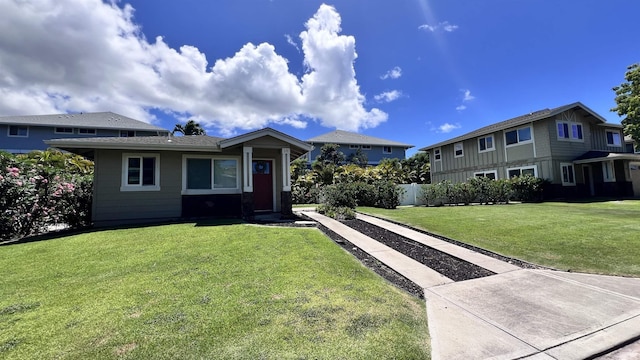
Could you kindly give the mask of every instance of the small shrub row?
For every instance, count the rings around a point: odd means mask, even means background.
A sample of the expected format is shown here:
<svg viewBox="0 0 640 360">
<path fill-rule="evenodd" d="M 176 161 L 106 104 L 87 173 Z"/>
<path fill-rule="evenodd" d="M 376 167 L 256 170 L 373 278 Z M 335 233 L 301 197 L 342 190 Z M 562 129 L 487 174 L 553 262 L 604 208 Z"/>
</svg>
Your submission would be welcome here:
<svg viewBox="0 0 640 360">
<path fill-rule="evenodd" d="M 548 181 L 528 175 L 525 176 L 494 180 L 484 177 L 470 178 L 466 183 L 452 183 L 446 180 L 435 184 L 423 185 L 420 197 L 423 202 L 429 206 L 438 206 L 446 204 L 453 205 L 476 203 L 485 204 L 504 204 L 512 200 L 530 202 L 543 201 L 543 190 Z"/>
<path fill-rule="evenodd" d="M 392 209 L 400 205 L 400 197 L 404 191 L 391 181 L 377 180 L 370 184 L 362 181 L 352 182 L 345 182 L 332 185 L 327 185 L 321 188 L 319 197 L 322 204 L 318 209 L 319 212 L 324 213 L 328 216 L 341 220 L 346 219 L 355 218 L 355 212 L 354 210 L 356 206 L 369 206 L 390 209 Z"/>
</svg>

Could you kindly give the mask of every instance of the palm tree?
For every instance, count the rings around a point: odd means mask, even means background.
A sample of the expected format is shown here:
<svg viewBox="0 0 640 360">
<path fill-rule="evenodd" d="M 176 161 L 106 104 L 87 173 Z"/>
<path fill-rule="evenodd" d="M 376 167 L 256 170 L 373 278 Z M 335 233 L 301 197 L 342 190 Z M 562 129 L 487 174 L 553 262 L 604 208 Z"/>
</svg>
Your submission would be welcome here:
<svg viewBox="0 0 640 360">
<path fill-rule="evenodd" d="M 186 136 L 187 135 L 206 135 L 206 134 L 205 130 L 201 127 L 199 123 L 197 123 L 193 120 L 188 120 L 188 121 L 184 126 L 180 124 L 176 124 L 172 133 L 173 135 L 177 132 L 181 133 Z"/>
</svg>

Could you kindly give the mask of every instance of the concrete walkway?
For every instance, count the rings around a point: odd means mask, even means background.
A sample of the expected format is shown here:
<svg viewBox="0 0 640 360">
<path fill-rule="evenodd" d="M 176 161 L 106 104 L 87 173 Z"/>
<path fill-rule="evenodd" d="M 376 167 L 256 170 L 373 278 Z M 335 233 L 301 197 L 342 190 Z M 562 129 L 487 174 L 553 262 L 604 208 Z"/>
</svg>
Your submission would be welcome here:
<svg viewBox="0 0 640 360">
<path fill-rule="evenodd" d="M 632 340 L 640 338 L 640 279 L 540 270 L 527 270 L 380 219 L 358 214 L 359 218 L 495 272 L 493 276 L 459 282 L 454 282 L 423 265 L 336 221 L 316 213 L 310 209 L 294 209 L 327 227 L 420 286 L 424 288 L 432 347 L 432 359 L 582 359 L 594 356 Z"/>
</svg>

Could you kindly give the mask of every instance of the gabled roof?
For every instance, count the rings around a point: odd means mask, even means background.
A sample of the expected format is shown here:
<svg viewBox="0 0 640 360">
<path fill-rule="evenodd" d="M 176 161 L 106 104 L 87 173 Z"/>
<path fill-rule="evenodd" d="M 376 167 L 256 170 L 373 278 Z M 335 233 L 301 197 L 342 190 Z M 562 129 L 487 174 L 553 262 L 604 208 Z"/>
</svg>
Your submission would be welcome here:
<svg viewBox="0 0 640 360">
<path fill-rule="evenodd" d="M 334 130 L 336 131 L 329 132 L 307 140 L 310 143 L 323 143 L 342 144 L 365 145 L 390 146 L 403 147 L 407 149 L 415 146 L 407 144 L 360 134 L 341 130 Z"/>
<path fill-rule="evenodd" d="M 270 136 L 290 144 L 292 158 L 297 157 L 311 150 L 312 146 L 295 138 L 270 128 L 266 128 L 227 139 L 203 135 L 189 136 L 156 136 L 134 137 L 103 137 L 53 139 L 44 141 L 47 145 L 65 150 L 82 150 L 82 152 L 92 149 L 144 150 L 158 151 L 163 150 L 205 152 L 219 152 L 223 149 L 265 136 Z"/>
<path fill-rule="evenodd" d="M 427 151 L 431 149 L 454 143 L 481 136 L 490 134 L 499 131 L 523 125 L 548 118 L 569 110 L 577 108 L 580 109 L 590 116 L 594 117 L 601 124 L 606 123 L 606 120 L 601 116 L 578 101 L 574 103 L 550 109 L 544 109 L 493 124 L 484 127 L 454 138 L 419 149 L 419 151 Z M 613 126 L 619 126 L 616 124 L 609 124 Z"/>
<path fill-rule="evenodd" d="M 95 113 L 61 114 L 43 115 L 9 116 L 0 117 L 0 124 L 36 126 L 70 127 L 83 128 L 128 130 L 149 131 L 159 131 L 168 132 L 166 129 L 111 112 L 97 112 Z"/>
</svg>

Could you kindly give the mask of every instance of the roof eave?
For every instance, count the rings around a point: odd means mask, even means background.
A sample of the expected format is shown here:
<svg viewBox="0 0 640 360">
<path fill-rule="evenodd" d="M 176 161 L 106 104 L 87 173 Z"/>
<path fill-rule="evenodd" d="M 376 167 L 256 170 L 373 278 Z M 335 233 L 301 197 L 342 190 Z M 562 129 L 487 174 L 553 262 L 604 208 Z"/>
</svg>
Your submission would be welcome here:
<svg viewBox="0 0 640 360">
<path fill-rule="evenodd" d="M 167 150 L 172 151 L 212 152 L 221 152 L 221 148 L 208 146 L 200 145 L 161 144 L 143 144 L 105 143 L 96 143 L 89 142 L 75 143 L 53 140 L 47 140 L 43 142 L 49 146 L 64 149 L 93 149 L 116 150 L 135 150 L 139 151 L 143 150 L 150 151 L 163 151 Z"/>
</svg>

